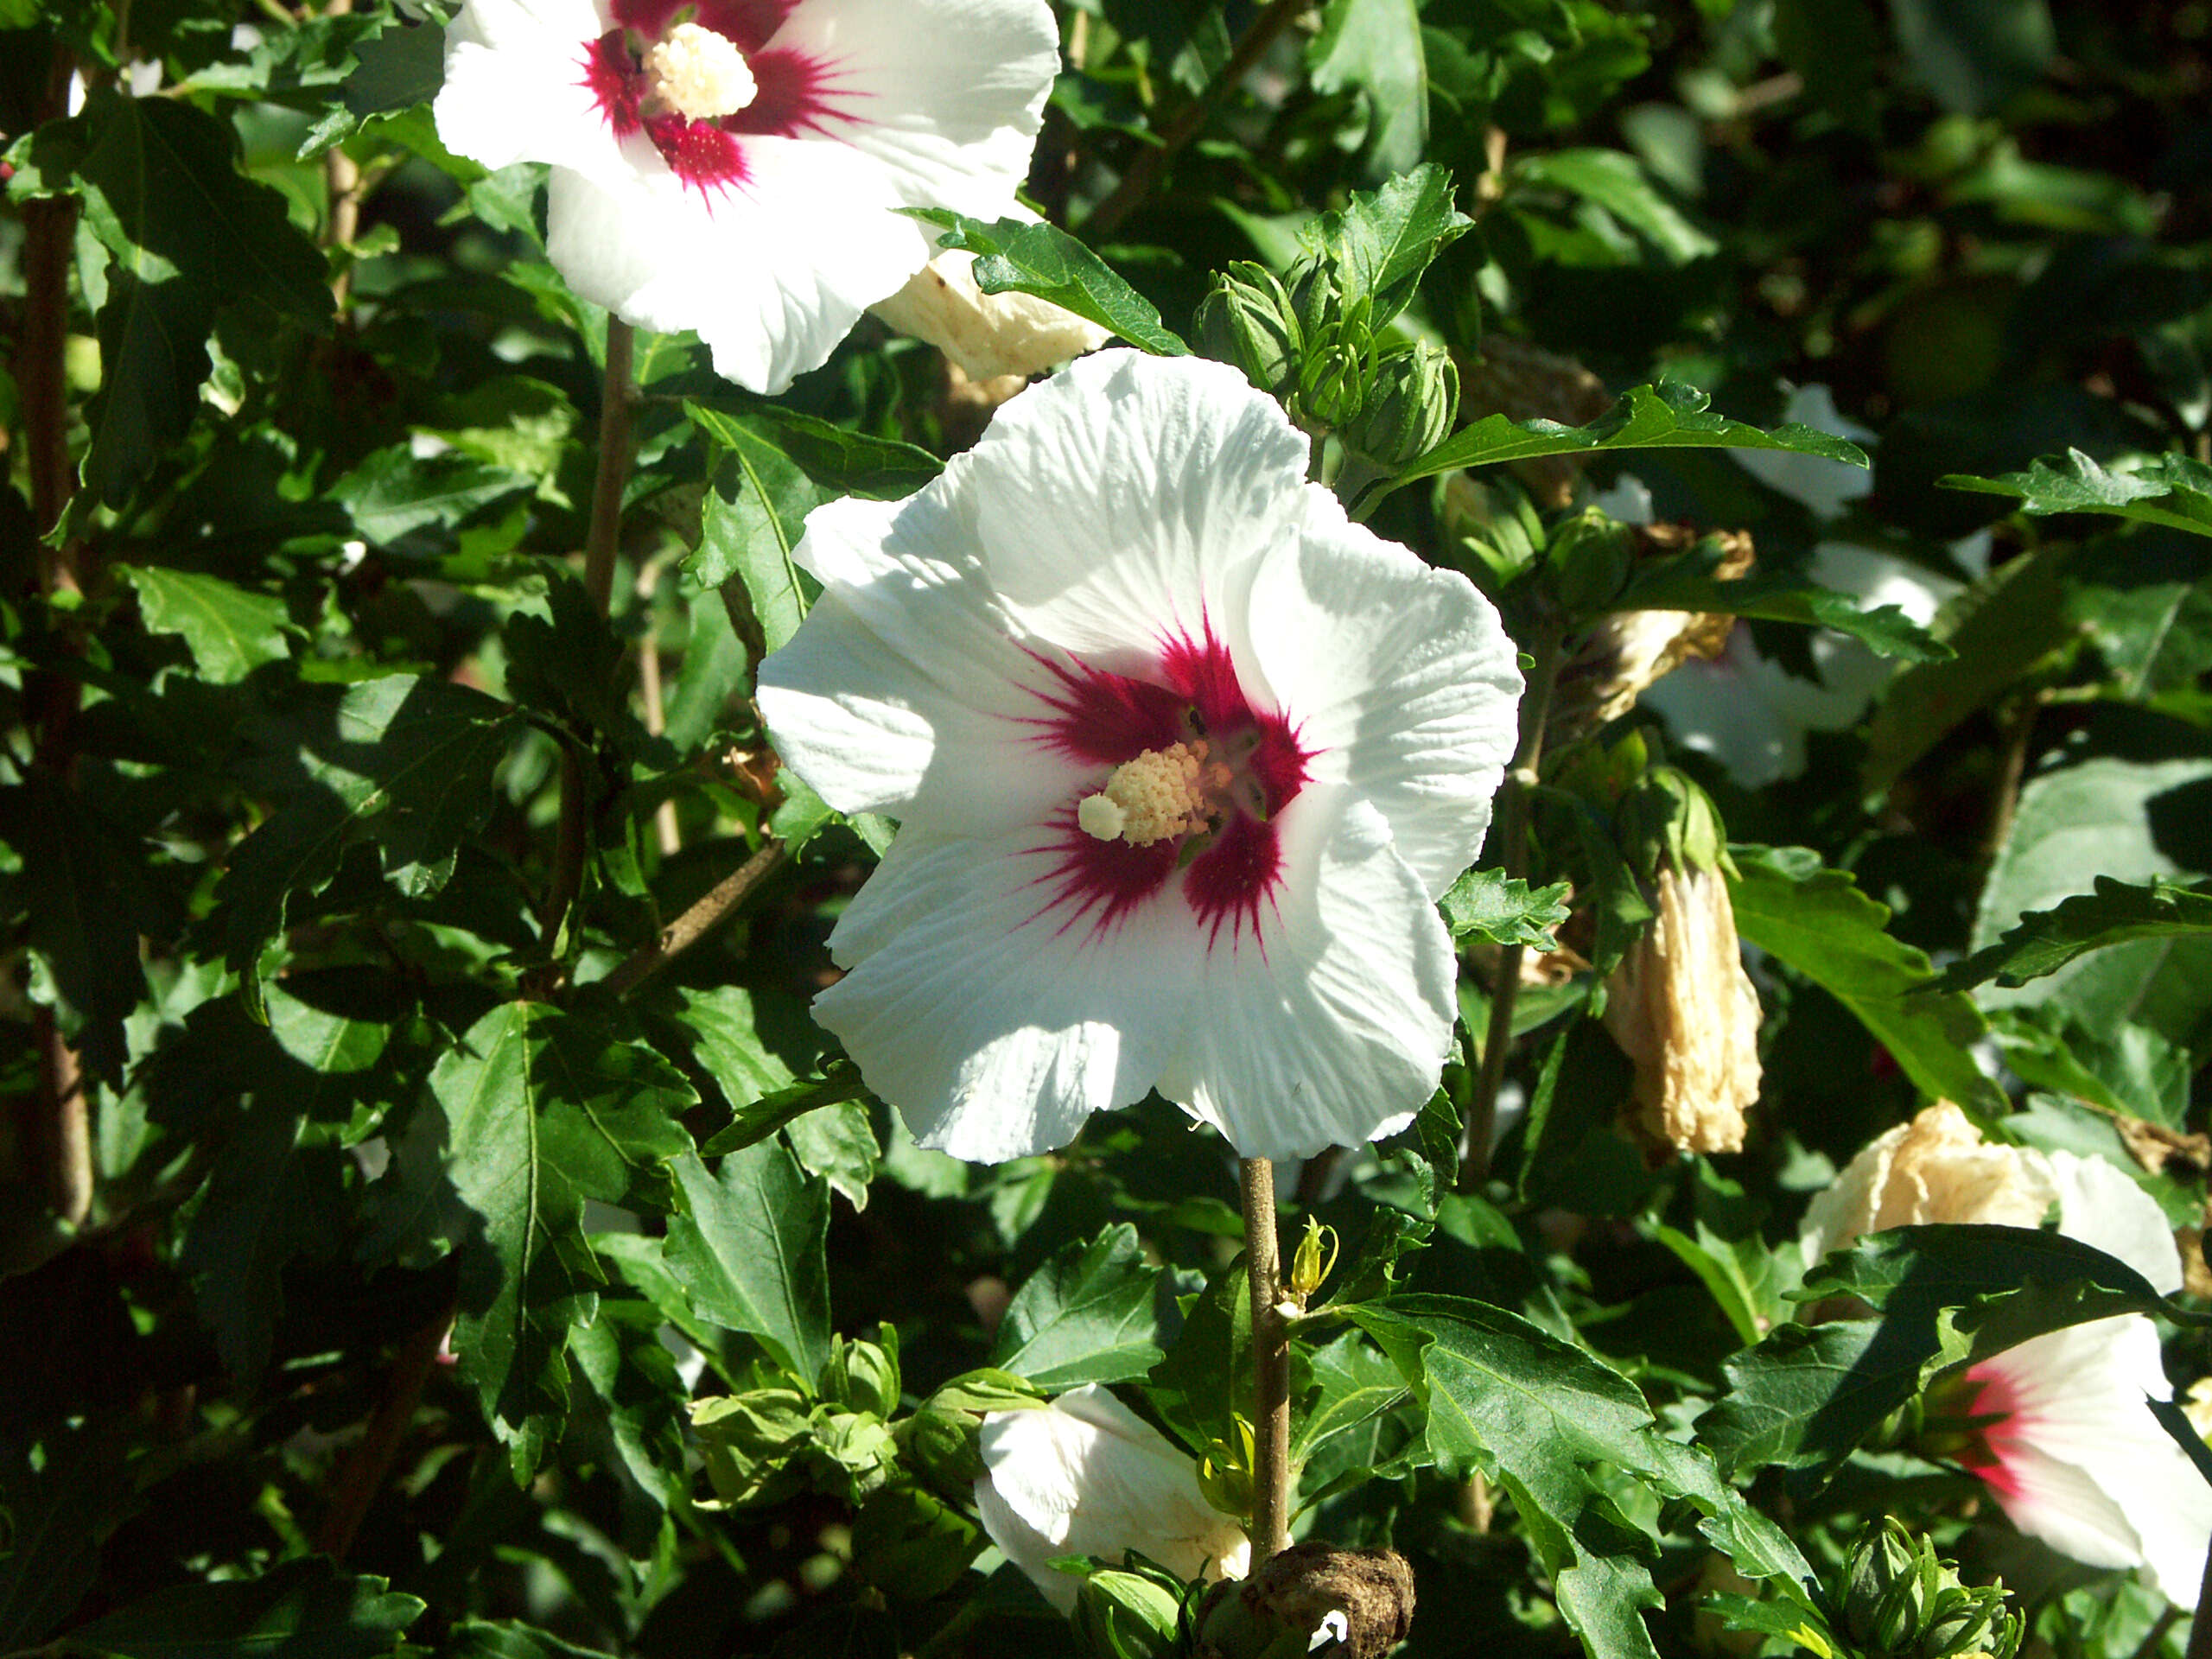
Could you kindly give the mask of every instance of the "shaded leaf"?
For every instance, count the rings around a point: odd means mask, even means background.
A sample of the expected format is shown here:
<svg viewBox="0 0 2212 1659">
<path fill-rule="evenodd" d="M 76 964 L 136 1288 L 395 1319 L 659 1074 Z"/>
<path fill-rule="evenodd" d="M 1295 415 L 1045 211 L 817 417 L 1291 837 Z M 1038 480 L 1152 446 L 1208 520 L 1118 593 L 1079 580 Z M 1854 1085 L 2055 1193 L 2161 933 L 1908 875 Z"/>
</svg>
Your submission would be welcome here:
<svg viewBox="0 0 2212 1659">
<path fill-rule="evenodd" d="M 1889 909 L 1859 891 L 1850 874 L 1825 868 L 1806 849 L 1732 848 L 1738 873 L 1728 883 L 1739 934 L 1838 998 L 1880 1042 L 1923 1093 L 1977 1108 L 2003 1109 L 2003 1096 L 1974 1062 L 1971 1049 L 1986 1027 L 1971 1001 L 1955 993 L 1929 991 L 1935 975 L 1925 954 L 1885 931 Z"/>
<path fill-rule="evenodd" d="M 384 1579 L 348 1574 L 326 1559 L 287 1561 L 257 1579 L 182 1585 L 155 1594 L 71 1631 L 71 1645 L 120 1659 L 373 1659 L 391 1650 L 402 1632 L 423 1613 L 426 1604 L 414 1596 L 389 1592 Z"/>
<path fill-rule="evenodd" d="M 1140 1378 L 1164 1357 L 1154 1296 L 1160 1270 L 1147 1262 L 1134 1226 L 1117 1222 L 1095 1238 L 1067 1244 L 1036 1270 L 1016 1293 L 1007 1308 L 989 1364 L 1023 1377 L 1040 1390 L 1057 1392 L 1087 1383 L 1111 1383 Z"/>
<path fill-rule="evenodd" d="M 282 598 L 251 591 L 213 575 L 157 567 L 121 565 L 115 567 L 137 593 L 142 617 L 149 632 L 182 636 L 202 677 L 218 683 L 233 683 L 261 664 L 288 658 L 289 618 Z"/>
<path fill-rule="evenodd" d="M 830 1215 L 827 1184 L 805 1175 L 791 1151 L 771 1139 L 731 1152 L 711 1173 L 696 1156 L 681 1156 L 672 1166 L 682 1207 L 671 1218 L 663 1255 L 668 1268 L 683 1286 L 698 1316 L 723 1328 L 753 1336 L 806 1390 L 813 1389 L 830 1348 L 824 1243 Z"/>
<path fill-rule="evenodd" d="M 989 224 L 943 209 L 912 209 L 912 215 L 940 228 L 939 246 L 969 251 L 977 256 L 972 272 L 980 289 L 987 294 L 1013 291 L 1037 296 L 1100 326 L 1144 351 L 1162 355 L 1188 355 L 1188 346 L 1161 325 L 1158 310 L 1087 247 L 1052 225 L 1005 219 Z"/>
<path fill-rule="evenodd" d="M 1320 32 L 1308 49 L 1309 76 L 1315 91 L 1330 93 L 1356 90 L 1364 95 L 1368 121 L 1363 151 L 1373 174 L 1395 174 L 1411 168 L 1421 161 L 1427 142 L 1428 88 L 1421 19 L 1414 0 L 1331 0 L 1322 15 Z"/>
<path fill-rule="evenodd" d="M 1694 225 L 1662 194 L 1637 158 L 1622 150 L 1586 147 L 1573 147 L 1526 156 L 1515 164 L 1516 178 L 1529 183 L 1563 190 L 1597 206 L 1648 241 L 1669 264 L 1681 265 L 1719 251 L 1720 244 Z"/>
<path fill-rule="evenodd" d="M 452 1338 L 461 1378 L 474 1389 L 519 1476 L 531 1471 L 557 1428 L 568 1399 L 567 1344 L 570 1327 L 592 1318 L 601 1274 L 582 1232 L 584 1199 L 620 1202 L 643 1167 L 689 1153 L 690 1140 L 677 1117 L 697 1098 L 678 1074 L 654 1052 L 618 1037 L 597 1020 L 531 1002 L 503 1003 L 480 1020 L 432 1070 L 429 1086 L 446 1122 L 448 1182 L 477 1222 L 461 1245 L 460 1311 Z"/>
<path fill-rule="evenodd" d="M 1613 605 L 1617 610 L 1669 610 L 1722 613 L 1827 627 L 1858 640 L 1879 655 L 1917 664 L 1943 662 L 1953 655 L 1951 647 L 1938 641 L 1894 604 L 1863 610 L 1853 595 L 1826 588 L 1785 572 L 1757 572 L 1733 579 L 1715 579 L 1711 574 L 1724 555 L 1717 538 L 1640 572 Z"/>
</svg>

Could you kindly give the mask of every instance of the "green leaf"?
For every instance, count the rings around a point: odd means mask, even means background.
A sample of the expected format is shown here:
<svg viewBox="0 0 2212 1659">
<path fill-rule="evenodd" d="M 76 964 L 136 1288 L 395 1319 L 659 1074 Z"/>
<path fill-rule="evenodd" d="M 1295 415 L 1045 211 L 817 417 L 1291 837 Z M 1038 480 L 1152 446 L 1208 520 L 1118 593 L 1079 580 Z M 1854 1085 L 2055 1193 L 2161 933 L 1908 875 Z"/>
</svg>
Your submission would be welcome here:
<svg viewBox="0 0 2212 1659">
<path fill-rule="evenodd" d="M 1681 265 L 1719 251 L 1721 245 L 1695 226 L 1659 191 L 1637 158 L 1622 150 L 1583 147 L 1571 147 L 1528 155 L 1513 164 L 1516 181 L 1566 191 L 1601 208 L 1648 241 L 1669 264 Z"/>
<path fill-rule="evenodd" d="M 330 486 L 327 496 L 347 512 L 360 537 L 372 545 L 385 546 L 431 525 L 452 528 L 493 501 L 528 486 L 525 480 L 503 467 L 454 454 L 416 458 L 404 443 L 374 452 Z"/>
<path fill-rule="evenodd" d="M 413 1596 L 389 1592 L 384 1579 L 349 1574 L 325 1558 L 288 1561 L 255 1580 L 186 1584 L 156 1593 L 71 1631 L 70 1648 L 127 1659 L 372 1659 L 391 1652 L 401 1633 L 425 1611 L 425 1603 Z"/>
<path fill-rule="evenodd" d="M 2069 550 L 2043 549 L 2000 566 L 1979 581 L 1938 620 L 1953 655 L 1947 660 L 1916 664 L 1890 683 L 1868 728 L 1868 750 L 1861 780 L 1867 794 L 1880 794 L 1960 723 L 2020 684 L 2045 659 L 2074 639 L 2077 629 L 2067 614 L 2068 586 L 2062 577 Z"/>
<path fill-rule="evenodd" d="M 307 1121 L 292 1101 L 257 1093 L 216 1157 L 205 1196 L 179 1255 L 179 1265 L 199 1278 L 201 1313 L 217 1335 L 218 1350 L 226 1368 L 240 1378 L 256 1377 L 267 1363 L 275 1325 L 283 1306 L 282 1272 L 293 1259 L 323 1243 L 328 1236 L 329 1204 L 342 1192 L 336 1148 L 303 1144 Z"/>
<path fill-rule="evenodd" d="M 149 632 L 182 636 L 202 677 L 218 683 L 233 683 L 263 664 L 284 660 L 289 656 L 285 637 L 290 627 L 285 604 L 278 596 L 251 592 L 212 575 L 158 567 L 121 565 L 115 567 L 137 593 L 142 617 Z"/>
<path fill-rule="evenodd" d="M 85 499 L 118 507 L 126 502 L 133 486 L 188 429 L 200 408 L 199 389 L 212 365 L 206 343 L 215 318 L 208 289 L 181 277 L 151 284 L 126 271 L 112 275 L 98 319 L 103 384 L 85 412 L 91 439 L 82 466 Z"/>
<path fill-rule="evenodd" d="M 686 407 L 708 436 L 726 449 L 743 442 L 739 433 L 777 450 L 825 492 L 880 500 L 901 499 L 920 489 L 943 473 L 943 461 L 917 446 L 850 429 L 777 403 L 726 393 L 688 402 Z M 710 423 L 699 418 L 703 412 L 717 417 Z"/>
<path fill-rule="evenodd" d="M 2161 880 L 2202 878 L 2212 872 L 2183 865 L 2206 862 L 2205 842 L 2191 828 L 2207 823 L 2206 802 L 2212 799 L 2212 759 L 2135 761 L 2105 756 L 2044 772 L 2021 789 L 2010 834 L 1990 871 L 1976 914 L 1971 944 L 1976 951 L 1991 950 L 2027 916 L 2059 908 L 2101 875 L 2124 883 L 2154 884 Z M 1977 999 L 1989 1007 L 2031 1006 L 2048 1010 L 2107 1042 L 2116 1041 L 2129 1027 L 2144 1028 L 2174 1046 L 2198 1047 L 2212 1010 L 2212 939 L 2177 931 L 2107 946 L 2011 989 L 1985 987 Z"/>
<path fill-rule="evenodd" d="M 433 1068 L 429 1084 L 446 1122 L 448 1183 L 475 1220 L 461 1245 L 460 1308 L 453 1338 L 461 1378 L 475 1390 L 519 1478 L 528 1476 L 558 1428 L 568 1402 L 567 1343 L 569 1327 L 593 1318 L 601 1273 L 582 1233 L 584 1199 L 620 1203 L 644 1168 L 688 1154 L 690 1142 L 677 1116 L 697 1101 L 695 1092 L 658 1053 L 618 1037 L 596 1020 L 518 1001 L 500 1005 L 480 1020 Z"/>
<path fill-rule="evenodd" d="M 1446 247 L 1472 227 L 1472 221 L 1455 210 L 1452 175 L 1440 164 L 1426 163 L 1370 192 L 1357 194 L 1343 210 L 1323 213 L 1300 232 L 1300 240 L 1310 257 L 1328 261 L 1337 278 L 1343 302 L 1348 311 L 1363 300 L 1369 307 L 1368 325 L 1377 329 L 1398 315 L 1410 301 L 1429 264 Z"/>
<path fill-rule="evenodd" d="M 1725 555 L 1716 537 L 1638 573 L 1611 607 L 1621 611 L 1655 610 L 1716 613 L 1827 627 L 1857 639 L 1881 656 L 1917 663 L 1943 662 L 1952 656 L 1951 647 L 1936 640 L 1894 604 L 1864 611 L 1852 595 L 1820 587 L 1794 575 L 1763 571 L 1732 579 L 1716 579 L 1711 573 Z"/>
<path fill-rule="evenodd" d="M 1014 1294 L 1001 1324 L 990 1364 L 1021 1376 L 1043 1391 L 1057 1392 L 1087 1383 L 1114 1383 L 1141 1377 L 1163 1357 L 1154 1297 L 1160 1270 L 1147 1262 L 1134 1226 L 1117 1222 L 1092 1239 L 1069 1243 L 1045 1262 Z"/>
<path fill-rule="evenodd" d="M 766 1091 L 736 1109 L 732 1122 L 712 1136 L 702 1149 L 708 1157 L 735 1151 L 756 1144 L 817 1110 L 864 1099 L 868 1092 L 857 1068 L 846 1062 L 833 1065 L 823 1076 L 806 1079 Z"/>
<path fill-rule="evenodd" d="M 1547 952 L 1559 948 L 1553 931 L 1568 919 L 1568 883 L 1561 882 L 1535 889 L 1522 879 L 1507 877 L 1502 870 L 1475 870 L 1464 874 L 1442 896 L 1438 905 L 1455 940 L 1473 936 L 1499 945 L 1520 945 Z"/>
<path fill-rule="evenodd" d="M 537 1630 L 516 1623 L 493 1623 L 469 1618 L 456 1626 L 447 1646 L 442 1649 L 442 1659 L 613 1659 L 601 1650 L 582 1648 Z"/>
<path fill-rule="evenodd" d="M 2038 458 L 2027 471 L 1990 478 L 1963 474 L 1948 474 L 1937 480 L 1945 486 L 2019 499 L 2021 510 L 2031 515 L 2094 512 L 2212 537 L 2212 467 L 2183 454 L 2162 454 L 2131 470 L 2107 469 L 2082 450 L 2069 448 L 2063 461 Z"/>
<path fill-rule="evenodd" d="M 2093 894 L 2069 898 L 2054 908 L 2028 912 L 1993 944 L 1952 965 L 1936 983 L 1942 990 L 1965 991 L 1993 979 L 2000 987 L 2012 988 L 2053 972 L 2088 951 L 2136 939 L 2212 935 L 2212 887 L 2187 887 L 2158 878 L 2145 885 L 2133 885 L 2101 875 L 2094 877 Z"/>
<path fill-rule="evenodd" d="M 1331 0 L 1322 16 L 1320 32 L 1308 48 L 1309 76 L 1313 89 L 1327 94 L 1356 90 L 1364 96 L 1368 128 L 1362 151 L 1373 175 L 1400 173 L 1420 163 L 1427 146 L 1428 87 L 1421 19 L 1414 0 Z"/>
<path fill-rule="evenodd" d="M 1867 465 L 1865 453 L 1847 440 L 1793 423 L 1768 431 L 1709 412 L 1706 393 L 1674 382 L 1631 389 L 1606 414 L 1582 427 L 1567 427 L 1548 420 L 1515 421 L 1496 414 L 1459 431 L 1412 464 L 1395 481 L 1402 483 L 1463 467 L 1490 465 L 1550 454 L 1574 454 L 1634 448 L 1711 448 L 1770 449 L 1811 454 L 1862 467 Z"/>
<path fill-rule="evenodd" d="M 137 1459 L 130 1456 L 118 1426 L 94 1422 L 66 1433 L 53 1433 L 37 1444 L 35 1461 L 12 1444 L 0 1449 L 0 1651 L 29 1648 L 65 1620 L 96 1581 L 103 1543 L 119 1524 L 138 1509 Z"/>
<path fill-rule="evenodd" d="M 789 640 L 819 589 L 792 561 L 791 551 L 803 536 L 805 517 L 826 498 L 790 456 L 742 423 L 705 405 L 690 402 L 686 413 L 717 448 L 721 459 L 704 501 L 699 546 L 684 564 L 685 575 L 696 588 L 736 592 L 731 619 L 754 661 Z"/>
<path fill-rule="evenodd" d="M 1892 1413 L 1941 1372 L 1977 1362 L 2036 1335 L 2122 1313 L 2173 1313 L 2139 1273 L 2088 1245 L 2054 1232 L 1988 1225 L 1909 1227 L 1866 1236 L 1809 1273 L 1799 1294 L 1807 1299 L 1858 1296 L 1880 1311 L 1880 1318 L 1778 1326 L 1764 1341 L 1726 1363 L 1730 1387 L 1700 1421 L 1700 1437 L 1727 1471 L 1743 1471 L 1771 1465 L 1821 1471 L 1834 1469 Z"/>
<path fill-rule="evenodd" d="M 1817 855 L 1803 849 L 1731 848 L 1738 874 L 1729 882 L 1739 934 L 1835 996 L 1878 1039 L 1923 1094 L 1982 1109 L 2004 1109 L 2002 1092 L 1978 1068 L 1969 1050 L 1986 1029 L 1980 1014 L 1963 995 L 1929 991 L 1935 975 L 1925 954 L 1885 931 L 1889 909 L 1859 892 L 1849 874 L 1821 867 Z"/>
<path fill-rule="evenodd" d="M 752 1336 L 807 1390 L 814 1389 L 830 1347 L 824 1243 L 830 1210 L 827 1184 L 806 1176 L 791 1153 L 770 1140 L 728 1154 L 713 1173 L 695 1156 L 680 1157 L 673 1165 L 681 1208 L 670 1220 L 664 1255 L 667 1267 L 686 1289 L 697 1316 L 721 1327 Z"/>
<path fill-rule="evenodd" d="M 1159 355 L 1188 355 L 1188 346 L 1160 324 L 1159 312 L 1085 245 L 1052 225 L 1003 219 L 989 224 L 943 209 L 909 209 L 913 216 L 940 228 L 939 246 L 969 251 L 977 256 L 973 271 L 978 288 L 986 294 L 1012 291 L 1038 296 L 1103 327 L 1141 349 Z"/>
</svg>

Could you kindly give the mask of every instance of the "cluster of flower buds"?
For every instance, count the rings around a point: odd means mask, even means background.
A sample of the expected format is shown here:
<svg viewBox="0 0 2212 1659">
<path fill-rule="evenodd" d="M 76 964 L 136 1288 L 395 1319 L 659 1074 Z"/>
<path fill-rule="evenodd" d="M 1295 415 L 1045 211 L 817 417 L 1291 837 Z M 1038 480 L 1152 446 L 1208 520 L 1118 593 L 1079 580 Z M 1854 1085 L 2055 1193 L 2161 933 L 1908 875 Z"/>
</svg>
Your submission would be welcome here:
<svg viewBox="0 0 2212 1659">
<path fill-rule="evenodd" d="M 2002 1583 L 1968 1586 L 1960 1581 L 1955 1567 L 1940 1560 L 1931 1540 L 1910 1534 L 1896 1518 L 1885 1517 L 1868 1527 L 1846 1558 L 1834 1601 L 1841 1613 L 1841 1633 L 1868 1659 L 2013 1659 L 2024 1635 L 2024 1620 L 2008 1609 Z"/>
<path fill-rule="evenodd" d="M 716 1506 L 739 1508 L 778 1502 L 806 1487 L 830 1491 L 855 1503 L 884 1485 L 895 1473 L 899 1450 L 887 1421 L 899 1408 L 901 1384 L 895 1343 L 887 1330 L 887 1344 L 838 1338 L 811 1395 L 783 1379 L 734 1395 L 696 1400 L 690 1410 Z"/>
<path fill-rule="evenodd" d="M 1377 467 L 1395 471 L 1437 446 L 1451 430 L 1459 397 L 1458 370 L 1447 349 L 1434 342 L 1383 342 L 1364 297 L 1347 302 L 1329 261 L 1314 257 L 1294 270 L 1288 286 L 1259 264 L 1240 261 L 1219 275 L 1195 315 L 1194 330 L 1201 352 L 1240 368 L 1254 385 L 1279 399 L 1304 426 L 1334 429 L 1349 451 Z"/>
<path fill-rule="evenodd" d="M 1166 1659 L 1187 1649 L 1189 1588 L 1169 1572 L 1132 1551 L 1122 1567 L 1103 1567 L 1088 1574 L 1078 1588 L 1071 1618 L 1076 1637 L 1075 1650 L 1081 1659 Z"/>
</svg>

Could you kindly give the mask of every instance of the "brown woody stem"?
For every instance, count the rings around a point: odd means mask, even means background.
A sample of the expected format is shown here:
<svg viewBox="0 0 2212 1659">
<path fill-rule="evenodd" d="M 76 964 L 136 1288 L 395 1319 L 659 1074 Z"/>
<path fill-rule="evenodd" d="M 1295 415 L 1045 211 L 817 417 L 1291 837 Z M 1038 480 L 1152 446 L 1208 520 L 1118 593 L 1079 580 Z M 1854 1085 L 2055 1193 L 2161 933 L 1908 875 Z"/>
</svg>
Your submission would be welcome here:
<svg viewBox="0 0 2212 1659">
<path fill-rule="evenodd" d="M 608 975 L 604 983 L 615 996 L 627 994 L 721 925 L 782 861 L 785 852 L 784 843 L 771 839 L 758 850 L 739 869 L 723 880 Z"/>
<path fill-rule="evenodd" d="M 1240 1162 L 1241 1193 L 1246 1238 L 1255 1391 L 1251 1570 L 1255 1573 L 1265 1561 L 1287 1547 L 1290 1506 L 1288 1327 L 1280 1311 L 1280 1261 L 1273 1166 L 1267 1159 L 1245 1159 Z"/>
</svg>

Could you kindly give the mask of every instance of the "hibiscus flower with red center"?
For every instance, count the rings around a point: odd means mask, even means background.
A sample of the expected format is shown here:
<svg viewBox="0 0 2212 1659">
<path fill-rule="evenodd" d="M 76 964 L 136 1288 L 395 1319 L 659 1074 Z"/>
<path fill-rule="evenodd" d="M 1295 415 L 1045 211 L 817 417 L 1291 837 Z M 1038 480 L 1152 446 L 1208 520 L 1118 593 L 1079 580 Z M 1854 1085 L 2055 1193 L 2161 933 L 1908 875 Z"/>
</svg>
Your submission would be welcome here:
<svg viewBox="0 0 2212 1659">
<path fill-rule="evenodd" d="M 837 501 L 815 512 L 796 556 L 825 590 L 794 639 L 762 665 L 760 699 L 786 763 L 840 810 L 887 813 L 903 826 L 881 866 L 838 921 L 830 949 L 847 973 L 815 1009 L 925 1145 L 990 1162 L 1065 1145 L 1091 1112 L 1135 1103 L 1153 1089 L 1223 1131 L 1243 1157 L 1288 1158 L 1376 1138 L 1406 1124 L 1435 1087 L 1452 1034 L 1457 961 L 1433 900 L 1477 855 L 1515 734 L 1520 683 L 1513 645 L 1470 583 L 1348 522 L 1332 495 L 1306 481 L 1307 442 L 1273 403 L 1224 365 L 1116 351 L 1084 360 L 1006 405 L 976 448 L 905 502 Z"/>
</svg>

